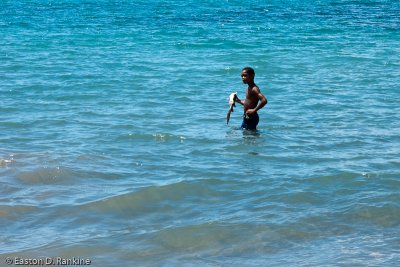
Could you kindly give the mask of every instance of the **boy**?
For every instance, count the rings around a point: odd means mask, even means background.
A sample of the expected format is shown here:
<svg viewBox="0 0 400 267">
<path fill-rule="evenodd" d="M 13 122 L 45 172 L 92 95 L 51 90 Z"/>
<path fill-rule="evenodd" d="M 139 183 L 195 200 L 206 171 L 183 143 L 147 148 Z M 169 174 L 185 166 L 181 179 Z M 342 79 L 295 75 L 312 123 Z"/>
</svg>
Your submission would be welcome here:
<svg viewBox="0 0 400 267">
<path fill-rule="evenodd" d="M 244 116 L 243 121 L 241 127 L 247 130 L 256 130 L 259 121 L 259 117 L 257 111 L 263 107 L 267 104 L 267 100 L 265 96 L 261 93 L 259 88 L 254 82 L 255 73 L 253 69 L 249 67 L 245 67 L 242 71 L 241 76 L 243 83 L 248 85 L 246 92 L 246 99 L 243 101 L 238 98 L 236 98 L 235 102 L 241 103 L 244 107 Z"/>
</svg>

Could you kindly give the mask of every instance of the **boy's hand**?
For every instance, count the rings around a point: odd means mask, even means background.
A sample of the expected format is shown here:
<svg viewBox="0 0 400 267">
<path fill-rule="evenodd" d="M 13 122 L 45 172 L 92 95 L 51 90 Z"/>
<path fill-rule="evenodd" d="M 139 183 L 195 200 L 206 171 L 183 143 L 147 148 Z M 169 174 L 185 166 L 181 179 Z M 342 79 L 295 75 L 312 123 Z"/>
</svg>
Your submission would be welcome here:
<svg viewBox="0 0 400 267">
<path fill-rule="evenodd" d="M 249 109 L 246 111 L 246 115 L 252 115 L 257 112 L 256 111 L 255 109 Z"/>
</svg>

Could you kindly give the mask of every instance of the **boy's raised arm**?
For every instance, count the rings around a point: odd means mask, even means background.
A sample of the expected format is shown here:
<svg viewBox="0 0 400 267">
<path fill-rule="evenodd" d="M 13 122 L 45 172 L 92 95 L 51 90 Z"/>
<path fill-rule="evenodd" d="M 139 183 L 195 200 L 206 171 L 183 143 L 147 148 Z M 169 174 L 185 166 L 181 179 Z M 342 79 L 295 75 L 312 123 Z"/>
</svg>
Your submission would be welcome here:
<svg viewBox="0 0 400 267">
<path fill-rule="evenodd" d="M 237 97 L 236 96 L 235 102 L 240 103 L 238 104 L 244 105 L 244 101 L 241 100 Z"/>
</svg>

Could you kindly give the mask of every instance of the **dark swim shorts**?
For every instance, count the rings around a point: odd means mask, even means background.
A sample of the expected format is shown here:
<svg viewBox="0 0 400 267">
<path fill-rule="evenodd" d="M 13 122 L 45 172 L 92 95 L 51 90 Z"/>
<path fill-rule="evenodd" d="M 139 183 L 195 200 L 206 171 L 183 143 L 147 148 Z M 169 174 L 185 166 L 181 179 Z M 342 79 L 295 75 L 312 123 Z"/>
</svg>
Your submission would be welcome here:
<svg viewBox="0 0 400 267">
<path fill-rule="evenodd" d="M 251 116 L 246 118 L 246 114 L 245 113 L 243 117 L 243 121 L 241 127 L 242 128 L 248 130 L 256 130 L 256 128 L 259 122 L 259 117 L 257 113 L 256 113 L 252 115 Z"/>
</svg>

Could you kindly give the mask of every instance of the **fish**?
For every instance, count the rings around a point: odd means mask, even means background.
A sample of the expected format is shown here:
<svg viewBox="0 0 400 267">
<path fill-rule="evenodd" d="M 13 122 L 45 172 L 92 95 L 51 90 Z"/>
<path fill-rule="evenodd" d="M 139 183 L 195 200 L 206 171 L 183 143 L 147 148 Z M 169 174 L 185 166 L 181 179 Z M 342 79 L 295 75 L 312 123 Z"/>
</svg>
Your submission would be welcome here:
<svg viewBox="0 0 400 267">
<path fill-rule="evenodd" d="M 230 107 L 229 108 L 228 112 L 227 113 L 226 122 L 227 120 L 227 125 L 228 125 L 230 117 L 231 112 L 235 111 L 234 110 L 235 105 L 235 101 L 237 98 L 237 92 L 233 92 L 235 93 L 231 93 L 229 97 L 229 102 L 228 102 Z"/>
</svg>

